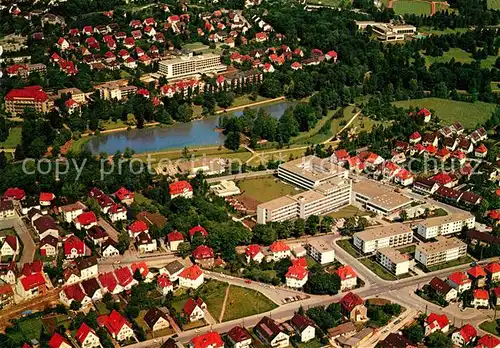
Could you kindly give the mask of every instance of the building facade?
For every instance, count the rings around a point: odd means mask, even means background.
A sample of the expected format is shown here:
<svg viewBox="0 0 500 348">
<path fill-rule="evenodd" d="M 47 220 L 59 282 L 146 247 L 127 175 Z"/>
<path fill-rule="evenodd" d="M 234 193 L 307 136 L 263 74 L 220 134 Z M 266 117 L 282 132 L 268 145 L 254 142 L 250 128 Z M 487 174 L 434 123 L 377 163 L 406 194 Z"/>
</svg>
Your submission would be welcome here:
<svg viewBox="0 0 500 348">
<path fill-rule="evenodd" d="M 467 251 L 467 245 L 455 237 L 447 239 L 443 237 L 439 237 L 437 242 L 423 244 L 417 246 L 415 254 L 415 260 L 427 267 L 450 261 L 455 260 L 466 255 Z"/>
<path fill-rule="evenodd" d="M 410 227 L 400 223 L 399 223 L 388 226 L 378 227 L 359 232 L 354 234 L 353 239 L 354 246 L 355 246 L 364 253 L 372 253 L 379 249 L 390 247 L 396 247 L 403 246 L 412 242 L 413 240 L 413 232 Z"/>
<path fill-rule="evenodd" d="M 220 55 L 210 54 L 205 55 L 191 56 L 186 56 L 170 60 L 166 60 L 160 61 L 158 73 L 170 79 L 211 72 L 217 72 L 226 70 L 228 68 L 221 61 Z"/>
</svg>

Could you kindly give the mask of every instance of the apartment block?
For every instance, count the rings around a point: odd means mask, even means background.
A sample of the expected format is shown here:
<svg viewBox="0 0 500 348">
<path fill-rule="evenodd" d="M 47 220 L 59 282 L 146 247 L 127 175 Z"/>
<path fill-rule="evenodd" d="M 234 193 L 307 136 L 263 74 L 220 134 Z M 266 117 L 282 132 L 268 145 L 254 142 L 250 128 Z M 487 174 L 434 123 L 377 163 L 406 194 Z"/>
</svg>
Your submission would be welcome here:
<svg viewBox="0 0 500 348">
<path fill-rule="evenodd" d="M 416 246 L 415 260 L 427 267 L 450 261 L 455 260 L 466 255 L 467 251 L 467 245 L 455 237 L 447 238 L 440 236 L 436 242 Z"/>
<path fill-rule="evenodd" d="M 48 113 L 53 109 L 54 105 L 53 100 L 50 99 L 48 94 L 44 92 L 40 86 L 30 86 L 19 89 L 12 89 L 5 97 L 5 106 L 6 112 L 10 113 L 15 116 L 23 113 L 25 109 L 29 108 L 41 113 Z"/>
<path fill-rule="evenodd" d="M 379 249 L 390 247 L 397 247 L 407 245 L 413 241 L 413 232 L 410 227 L 401 223 L 391 224 L 392 225 L 373 228 L 360 232 L 355 233 L 353 237 L 353 242 L 356 247 L 364 253 L 372 253 Z"/>
<path fill-rule="evenodd" d="M 171 79 L 212 72 L 218 72 L 227 70 L 227 66 L 222 63 L 220 55 L 210 54 L 205 55 L 189 56 L 184 56 L 179 58 L 168 60 L 159 61 L 159 73 L 167 78 Z"/>
<path fill-rule="evenodd" d="M 402 254 L 398 251 L 392 248 L 383 248 L 377 250 L 376 258 L 379 263 L 385 268 L 393 274 L 397 276 L 400 275 L 405 274 L 409 272 L 409 265 L 410 263 L 408 257 Z"/>
<path fill-rule="evenodd" d="M 436 238 L 438 236 L 443 235 L 443 236 L 460 233 L 465 226 L 468 229 L 473 229 L 475 224 L 475 216 L 469 213 L 463 212 L 465 213 L 457 213 L 441 217 L 427 219 L 417 225 L 417 233 L 421 236 L 426 239 Z"/>
<path fill-rule="evenodd" d="M 320 240 L 312 240 L 307 245 L 307 251 L 310 256 L 316 261 L 322 265 L 329 263 L 334 262 L 335 258 L 335 251 L 332 246 L 324 241 Z"/>
</svg>

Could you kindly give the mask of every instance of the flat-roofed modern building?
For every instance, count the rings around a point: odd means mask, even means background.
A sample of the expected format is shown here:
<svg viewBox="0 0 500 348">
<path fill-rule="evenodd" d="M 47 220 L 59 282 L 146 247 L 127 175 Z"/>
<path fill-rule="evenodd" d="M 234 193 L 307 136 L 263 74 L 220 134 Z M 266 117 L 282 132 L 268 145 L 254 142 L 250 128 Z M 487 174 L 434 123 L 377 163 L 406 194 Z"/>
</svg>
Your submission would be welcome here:
<svg viewBox="0 0 500 348">
<path fill-rule="evenodd" d="M 368 229 L 364 231 L 355 233 L 353 237 L 353 242 L 356 247 L 364 253 L 372 253 L 379 249 L 390 247 L 399 247 L 411 243 L 413 240 L 413 230 L 408 226 L 401 223 L 396 223 L 388 226 L 384 226 Z"/>
<path fill-rule="evenodd" d="M 399 41 L 404 40 L 407 36 L 411 36 L 417 33 L 417 29 L 414 25 L 403 24 L 385 23 L 370 21 L 356 21 L 356 23 L 358 30 L 366 29 L 370 25 L 372 28 L 373 32 L 379 41 L 389 42 L 394 41 Z"/>
<path fill-rule="evenodd" d="M 383 248 L 377 250 L 376 258 L 379 263 L 393 274 L 397 276 L 400 275 L 405 274 L 409 272 L 409 265 L 410 263 L 408 257 L 400 253 L 399 251 L 389 247 L 390 248 Z"/>
<path fill-rule="evenodd" d="M 464 227 L 468 229 L 473 229 L 475 225 L 475 216 L 467 212 L 463 212 L 445 216 L 427 219 L 417 224 L 417 233 L 425 239 L 435 238 L 440 235 L 444 236 L 461 232 Z"/>
<path fill-rule="evenodd" d="M 349 171 L 333 163 L 328 159 L 324 159 L 311 155 L 281 164 L 278 168 L 278 177 L 295 185 L 307 189 L 313 189 L 328 183 L 334 179 L 339 178 L 347 179 Z"/>
<path fill-rule="evenodd" d="M 455 237 L 447 238 L 440 236 L 436 242 L 422 244 L 417 246 L 415 254 L 415 260 L 427 267 L 455 260 L 466 255 L 467 251 L 467 245 L 463 242 Z"/>
<path fill-rule="evenodd" d="M 353 197 L 353 201 L 361 205 L 365 209 L 384 216 L 389 216 L 394 214 L 403 209 L 410 207 L 413 200 L 403 194 L 395 192 L 394 190 L 383 185 L 366 179 L 360 179 L 352 184 L 353 188 L 352 187 Z"/>
<path fill-rule="evenodd" d="M 332 246 L 332 245 L 322 240 L 311 240 L 307 245 L 307 252 L 314 260 L 323 265 L 329 263 L 334 262 L 335 258 L 335 251 Z"/>
<path fill-rule="evenodd" d="M 169 60 L 163 60 L 159 62 L 159 73 L 170 79 L 205 73 L 225 71 L 228 67 L 221 62 L 221 56 L 214 54 L 205 54 L 207 55 L 185 56 Z"/>
</svg>

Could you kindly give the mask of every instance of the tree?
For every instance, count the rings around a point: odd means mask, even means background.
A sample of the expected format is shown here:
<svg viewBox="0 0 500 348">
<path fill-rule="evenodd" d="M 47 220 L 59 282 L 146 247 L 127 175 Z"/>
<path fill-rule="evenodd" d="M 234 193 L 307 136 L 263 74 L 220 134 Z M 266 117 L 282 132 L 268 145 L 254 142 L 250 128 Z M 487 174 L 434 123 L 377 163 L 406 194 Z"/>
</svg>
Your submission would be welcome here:
<svg viewBox="0 0 500 348">
<path fill-rule="evenodd" d="M 453 344 L 450 337 L 446 335 L 440 331 L 436 331 L 427 337 L 427 347 L 432 348 L 452 348 Z"/>
<path fill-rule="evenodd" d="M 127 232 L 121 232 L 118 237 L 117 249 L 119 250 L 120 254 L 123 254 L 130 246 L 130 238 Z"/>
<path fill-rule="evenodd" d="M 70 309 L 76 311 L 80 309 L 82 305 L 81 302 L 74 300 L 73 300 L 70 305 Z"/>
<path fill-rule="evenodd" d="M 312 215 L 308 217 L 306 221 L 306 232 L 310 235 L 315 235 L 318 231 L 319 224 L 320 220 L 319 216 L 315 215 Z"/>
<path fill-rule="evenodd" d="M 417 324 L 415 324 L 411 326 L 406 330 L 406 333 L 408 337 L 412 342 L 417 343 L 421 342 L 424 338 L 425 334 L 424 330 L 422 326 Z"/>
<path fill-rule="evenodd" d="M 408 213 L 404 208 L 402 211 L 401 209 L 399 216 L 400 220 L 404 222 L 405 221 L 408 219 Z"/>
<path fill-rule="evenodd" d="M 184 243 L 180 243 L 177 249 L 177 251 L 182 258 L 185 258 L 191 255 L 191 250 L 192 250 L 191 246 L 189 242 L 182 242 Z"/>
<path fill-rule="evenodd" d="M 238 132 L 230 132 L 227 136 L 224 142 L 224 146 L 229 149 L 235 151 L 239 149 L 240 145 L 240 133 Z"/>
<path fill-rule="evenodd" d="M 310 275 L 308 281 L 304 287 L 305 291 L 312 294 L 325 295 L 333 295 L 337 294 L 340 288 L 340 279 L 337 274 L 331 274 L 321 270 Z"/>
</svg>

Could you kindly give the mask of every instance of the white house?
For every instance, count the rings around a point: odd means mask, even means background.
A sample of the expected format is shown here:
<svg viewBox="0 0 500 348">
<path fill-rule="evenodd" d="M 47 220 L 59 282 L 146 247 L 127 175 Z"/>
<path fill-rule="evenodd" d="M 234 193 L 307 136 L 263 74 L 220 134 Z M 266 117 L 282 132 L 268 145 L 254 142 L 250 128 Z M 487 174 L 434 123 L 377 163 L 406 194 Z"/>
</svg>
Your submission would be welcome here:
<svg viewBox="0 0 500 348">
<path fill-rule="evenodd" d="M 196 289 L 204 283 L 204 277 L 203 272 L 199 266 L 195 264 L 193 266 L 186 268 L 180 273 L 179 278 L 179 285 L 183 287 Z"/>
<path fill-rule="evenodd" d="M 141 253 L 146 253 L 153 252 L 157 250 L 157 243 L 156 239 L 152 239 L 149 233 L 148 233 L 143 232 L 138 235 L 137 235 L 135 239 L 135 243 L 140 254 Z"/>
<path fill-rule="evenodd" d="M 466 324 L 459 330 L 453 333 L 451 337 L 454 345 L 459 347 L 463 347 L 467 345 L 468 345 L 475 340 L 477 336 L 477 332 L 475 328 L 470 324 Z"/>
<path fill-rule="evenodd" d="M 170 324 L 168 316 L 160 309 L 156 307 L 152 307 L 154 308 L 149 309 L 147 313 L 144 316 L 144 320 L 149 327 L 153 332 L 156 331 L 162 330 L 167 328 L 170 327 Z"/>
<path fill-rule="evenodd" d="M 3 238 L 3 243 L 0 249 L 0 253 L 2 257 L 9 257 L 7 256 L 15 257 L 19 252 L 19 242 L 17 236 L 13 235 L 8 235 Z"/>
<path fill-rule="evenodd" d="M 274 348 L 281 348 L 288 347 L 290 344 L 289 337 L 274 320 L 266 316 L 264 316 L 254 328 L 254 331 L 256 334 L 263 342 L 266 346 L 270 346 Z"/>
<path fill-rule="evenodd" d="M 100 341 L 99 338 L 94 330 L 86 324 L 82 323 L 75 336 L 76 339 L 82 348 L 96 348 L 101 347 Z"/>
<path fill-rule="evenodd" d="M 251 348 L 252 346 L 252 338 L 250 334 L 247 329 L 241 326 L 236 326 L 232 328 L 232 329 L 228 331 L 227 336 L 229 340 L 232 344 L 234 348 Z"/>
<path fill-rule="evenodd" d="M 245 250 L 245 254 L 247 262 L 248 263 L 252 262 L 261 263 L 264 258 L 264 254 L 263 254 L 261 246 L 256 244 L 253 244 L 248 246 Z"/>
<path fill-rule="evenodd" d="M 267 257 L 268 261 L 278 261 L 285 258 L 289 258 L 291 255 L 291 250 L 289 246 L 283 242 L 281 241 L 275 241 L 269 246 L 268 251 L 269 249 L 269 254 Z"/>
<path fill-rule="evenodd" d="M 447 333 L 449 329 L 449 321 L 446 315 L 444 314 L 439 315 L 435 313 L 431 313 L 427 318 L 424 324 L 425 334 L 426 337 L 433 333 L 437 331 L 441 331 L 443 333 Z"/>
<path fill-rule="evenodd" d="M 59 209 L 63 216 L 65 222 L 70 223 L 78 216 L 82 214 L 87 208 L 84 204 L 78 201 L 78 202 L 60 207 Z"/>
<path fill-rule="evenodd" d="M 189 320 L 191 322 L 197 321 L 203 319 L 205 316 L 205 311 L 207 307 L 206 305 L 200 297 L 196 300 L 192 299 L 194 298 L 189 298 L 186 302 L 183 308 L 183 312 Z"/>
<path fill-rule="evenodd" d="M 108 214 L 109 217 L 112 222 L 122 221 L 126 221 L 127 219 L 127 209 L 123 206 L 119 204 L 115 204 L 109 209 Z"/>
<path fill-rule="evenodd" d="M 107 315 L 100 316 L 97 320 L 99 325 L 106 327 L 106 328 L 113 338 L 120 342 L 130 339 L 135 338 L 134 332 L 131 325 L 121 314 L 114 310 L 113 310 L 109 316 Z"/>
<path fill-rule="evenodd" d="M 471 302 L 471 305 L 475 308 L 481 307 L 484 308 L 489 308 L 489 294 L 487 290 L 481 289 L 477 289 L 473 291 L 473 298 Z"/>
<path fill-rule="evenodd" d="M 171 231 L 167 236 L 168 245 L 170 250 L 173 251 L 177 251 L 179 245 L 184 242 L 184 238 L 182 234 L 178 231 Z"/>
<path fill-rule="evenodd" d="M 108 239 L 102 246 L 101 251 L 102 257 L 106 258 L 110 257 L 114 257 L 119 255 L 119 251 L 116 246 L 113 240 Z"/>
<path fill-rule="evenodd" d="M 340 290 L 343 291 L 352 289 L 356 287 L 357 285 L 357 275 L 355 271 L 353 270 L 351 266 L 347 265 L 345 266 L 341 266 L 335 271 L 336 273 L 339 277 L 341 281 L 341 286 Z"/>
<path fill-rule="evenodd" d="M 171 281 L 168 276 L 169 275 L 163 274 L 162 274 L 158 277 L 157 282 L 157 287 L 161 294 L 165 296 L 166 295 L 170 292 L 173 292 L 173 285 Z"/>
<path fill-rule="evenodd" d="M 315 326 L 313 322 L 308 318 L 302 315 L 296 313 L 291 320 L 291 324 L 295 329 L 298 335 L 300 335 L 301 342 L 309 342 L 315 338 Z"/>
<path fill-rule="evenodd" d="M 96 277 L 98 276 L 98 269 L 97 258 L 96 256 L 92 256 L 87 258 L 77 261 L 77 266 L 80 271 L 80 280 L 84 280 Z"/>
<path fill-rule="evenodd" d="M 449 276 L 448 275 L 447 282 L 452 288 L 453 288 L 457 290 L 458 294 L 460 294 L 465 291 L 471 289 L 472 283 L 472 282 L 465 273 L 457 271 Z"/>
<path fill-rule="evenodd" d="M 289 267 L 288 271 L 285 276 L 286 278 L 286 284 L 288 287 L 297 288 L 302 288 L 306 283 L 308 279 L 308 272 L 306 268 L 302 266 L 298 265 L 291 265 L 293 266 Z"/>
</svg>

